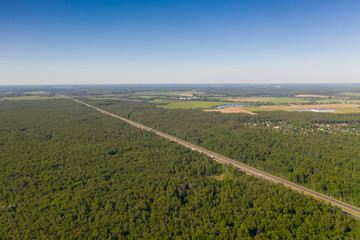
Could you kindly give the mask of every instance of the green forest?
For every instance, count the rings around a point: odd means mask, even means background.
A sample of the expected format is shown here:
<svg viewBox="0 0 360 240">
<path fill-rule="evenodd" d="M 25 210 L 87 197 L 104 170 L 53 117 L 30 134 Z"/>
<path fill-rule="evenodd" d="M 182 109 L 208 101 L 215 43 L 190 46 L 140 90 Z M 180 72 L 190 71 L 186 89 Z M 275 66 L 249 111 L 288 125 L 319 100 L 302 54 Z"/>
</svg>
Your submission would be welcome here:
<svg viewBox="0 0 360 240">
<path fill-rule="evenodd" d="M 207 157 L 159 137 L 149 132 L 130 126 L 119 120 L 102 114 L 72 101 L 63 99 L 46 100 L 4 101 L 0 103 L 0 239 L 360 239 L 360 226 L 358 221 L 348 216 L 340 210 L 278 185 L 246 175 L 231 167 L 218 164 Z M 248 130 L 239 123 L 271 118 L 285 118 L 290 116 L 271 115 L 245 116 L 197 112 L 159 109 L 149 104 L 126 102 L 96 101 L 101 107 L 183 138 L 234 158 L 295 180 L 315 188 L 319 187 L 314 180 L 318 178 L 331 194 L 337 194 L 335 189 L 341 189 L 342 197 L 354 202 L 359 193 L 356 184 L 358 180 L 356 159 L 358 150 L 354 149 L 345 156 L 339 147 L 342 141 L 344 151 L 350 147 L 344 140 L 357 144 L 356 139 L 349 136 L 337 135 L 328 140 L 328 136 L 317 139 L 327 145 L 334 139 L 333 146 L 326 153 L 322 147 L 315 148 L 314 139 L 307 136 L 294 136 L 274 133 L 264 129 Z M 307 151 L 303 156 L 291 154 L 285 144 L 294 152 Z M 317 154 L 316 162 L 310 159 L 311 154 Z M 283 163 L 278 162 L 284 155 L 287 161 Z M 321 177 L 320 170 L 329 172 Z M 342 165 L 328 161 L 339 162 L 342 158 Z M 311 115 L 303 115 L 311 120 Z M 280 163 L 277 167 L 270 163 Z"/>
<path fill-rule="evenodd" d="M 257 115 L 239 114 L 224 114 L 213 112 L 205 112 L 197 110 L 161 109 L 150 103 L 142 102 L 127 102 L 111 100 L 90 100 L 86 101 L 114 113 L 175 136 L 223 155 L 307 187 L 356 206 L 360 206 L 360 149 L 356 146 L 360 146 L 360 137 L 356 134 L 323 132 L 315 134 L 303 134 L 309 133 L 320 124 L 347 124 L 351 131 L 356 133 L 360 128 L 360 114 L 337 114 L 275 111 L 271 112 L 261 112 Z M 267 127 L 265 124 L 284 122 L 291 124 L 293 132 L 286 132 Z M 257 125 L 257 127 L 249 127 L 249 125 Z"/>
</svg>

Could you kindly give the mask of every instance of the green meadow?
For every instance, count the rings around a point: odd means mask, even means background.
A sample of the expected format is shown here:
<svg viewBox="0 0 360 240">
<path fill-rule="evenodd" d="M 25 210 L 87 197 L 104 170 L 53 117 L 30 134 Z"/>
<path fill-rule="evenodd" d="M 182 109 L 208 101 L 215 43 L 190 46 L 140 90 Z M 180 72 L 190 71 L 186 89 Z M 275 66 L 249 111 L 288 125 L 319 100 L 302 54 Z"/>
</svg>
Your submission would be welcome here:
<svg viewBox="0 0 360 240">
<path fill-rule="evenodd" d="M 228 102 L 216 102 L 198 101 L 184 101 L 180 102 L 173 102 L 166 105 L 158 106 L 167 109 L 201 109 L 214 108 L 214 107 L 228 104 Z"/>
</svg>

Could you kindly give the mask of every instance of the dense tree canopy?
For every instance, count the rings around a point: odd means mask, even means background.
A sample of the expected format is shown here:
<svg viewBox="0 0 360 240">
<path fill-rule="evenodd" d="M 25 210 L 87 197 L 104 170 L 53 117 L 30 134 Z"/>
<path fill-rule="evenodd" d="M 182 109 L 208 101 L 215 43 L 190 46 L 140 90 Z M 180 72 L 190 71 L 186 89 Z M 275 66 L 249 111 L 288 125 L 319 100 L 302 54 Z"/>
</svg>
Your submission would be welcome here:
<svg viewBox="0 0 360 240">
<path fill-rule="evenodd" d="M 263 126 L 259 126 L 255 128 L 244 126 L 249 123 L 286 121 L 299 129 L 308 129 L 310 133 L 315 124 L 325 124 L 344 123 L 356 126 L 359 131 L 360 114 L 338 114 L 283 112 L 265 112 L 258 115 L 236 114 L 225 114 L 195 110 L 172 110 L 162 109 L 148 103 L 128 102 L 109 100 L 87 100 L 92 103 L 110 111 L 173 135 L 234 159 L 266 171 L 341 200 L 360 206 L 360 147 L 360 136 L 355 134 L 331 134 L 327 132 L 312 135 L 287 133 Z"/>
<path fill-rule="evenodd" d="M 189 150 L 146 131 L 141 130 L 68 100 L 43 100 L 34 101 L 0 102 L 0 239 L 141 239 L 252 239 L 318 239 L 341 238 L 360 239 L 360 227 L 358 222 L 341 211 L 278 185 L 243 174 L 228 166 L 222 166 L 203 155 Z"/>
</svg>

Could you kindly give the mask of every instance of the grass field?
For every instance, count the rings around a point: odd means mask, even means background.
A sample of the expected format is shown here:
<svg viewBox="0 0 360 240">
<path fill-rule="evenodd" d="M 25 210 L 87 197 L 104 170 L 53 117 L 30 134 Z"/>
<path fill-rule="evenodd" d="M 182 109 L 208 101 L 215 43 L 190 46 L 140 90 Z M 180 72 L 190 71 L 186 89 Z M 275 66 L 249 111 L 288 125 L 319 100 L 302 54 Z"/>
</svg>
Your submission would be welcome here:
<svg viewBox="0 0 360 240">
<path fill-rule="evenodd" d="M 322 95 L 314 95 L 302 94 L 298 94 L 300 95 L 295 95 L 295 97 L 300 98 L 327 98 L 330 96 Z"/>
<path fill-rule="evenodd" d="M 149 101 L 150 103 L 159 104 L 168 104 L 176 102 L 178 102 L 177 100 L 165 99 L 157 99 Z"/>
<path fill-rule="evenodd" d="M 22 92 L 25 94 L 37 95 L 50 94 L 50 93 L 42 91 L 30 91 L 28 92 Z"/>
<path fill-rule="evenodd" d="M 246 102 L 244 103 L 252 102 L 250 103 L 265 101 L 272 99 L 273 98 L 261 97 L 250 97 L 248 98 L 243 97 L 239 98 L 222 98 L 222 100 L 234 102 Z"/>
<path fill-rule="evenodd" d="M 213 112 L 230 113 L 243 113 L 253 115 L 258 115 L 255 113 L 247 110 L 242 107 L 227 107 L 229 108 L 213 109 L 208 109 L 203 111 L 209 112 Z"/>
<path fill-rule="evenodd" d="M 224 100 L 234 102 L 255 102 L 264 103 L 268 104 L 268 103 L 276 105 L 279 104 L 279 105 L 294 104 L 301 104 L 312 103 L 308 100 L 299 98 L 276 98 L 256 97 L 251 97 L 249 98 L 225 98 L 221 99 Z"/>
<path fill-rule="evenodd" d="M 9 101 L 20 100 L 41 100 L 50 99 L 61 98 L 59 97 L 50 97 L 34 96 L 21 96 L 19 97 L 8 97 L 0 98 L 0 101 L 11 100 Z"/>
<path fill-rule="evenodd" d="M 301 109 L 322 108 L 330 108 L 335 110 L 335 113 L 360 113 L 360 105 L 352 104 L 317 104 L 313 105 L 300 105 L 284 106 L 280 107 L 272 106 L 265 106 L 249 108 L 247 107 L 242 109 L 244 109 L 252 112 L 271 111 L 291 111 L 297 109 Z"/>
<path fill-rule="evenodd" d="M 316 103 L 327 104 L 331 104 L 335 103 L 340 104 L 346 103 L 355 104 L 360 104 L 360 100 L 356 100 L 342 99 L 323 99 L 321 100 L 316 100 Z"/>
<path fill-rule="evenodd" d="M 296 98 L 269 98 L 271 99 L 267 99 L 259 102 L 264 103 L 282 104 L 303 104 L 310 103 L 310 101 L 308 100 Z"/>
<path fill-rule="evenodd" d="M 167 109 L 201 109 L 212 108 L 214 107 L 224 105 L 229 103 L 227 102 L 216 102 L 198 101 L 183 101 L 179 102 L 175 102 L 164 105 L 158 106 Z"/>
<path fill-rule="evenodd" d="M 186 92 L 182 93 L 177 93 L 173 95 L 188 97 L 191 97 L 195 94 L 192 92 Z"/>
<path fill-rule="evenodd" d="M 285 111 L 289 110 L 286 106 L 282 107 L 277 107 L 276 106 L 272 107 L 265 108 L 259 107 L 244 107 L 241 109 L 247 110 L 245 111 L 255 112 L 272 111 Z"/>
<path fill-rule="evenodd" d="M 133 94 L 137 97 L 154 96 L 185 96 L 200 95 L 205 93 L 203 92 L 198 92 L 194 91 L 188 92 L 190 91 L 180 92 L 162 92 L 154 91 L 151 91 L 147 92 L 137 92 Z"/>
<path fill-rule="evenodd" d="M 138 95 L 140 96 L 136 96 L 136 98 L 143 99 L 154 99 L 154 96 L 142 96 Z M 156 98 L 166 98 L 166 96 L 156 96 Z"/>
<path fill-rule="evenodd" d="M 115 97 L 91 97 L 88 99 L 97 100 L 122 100 L 125 98 Z"/>
<path fill-rule="evenodd" d="M 360 97 L 360 93 L 358 92 L 342 92 L 341 95 L 350 96 Z"/>
<path fill-rule="evenodd" d="M 360 113 L 360 108 L 334 108 L 336 114 L 337 113 L 346 113 L 344 114 L 351 113 Z"/>
</svg>

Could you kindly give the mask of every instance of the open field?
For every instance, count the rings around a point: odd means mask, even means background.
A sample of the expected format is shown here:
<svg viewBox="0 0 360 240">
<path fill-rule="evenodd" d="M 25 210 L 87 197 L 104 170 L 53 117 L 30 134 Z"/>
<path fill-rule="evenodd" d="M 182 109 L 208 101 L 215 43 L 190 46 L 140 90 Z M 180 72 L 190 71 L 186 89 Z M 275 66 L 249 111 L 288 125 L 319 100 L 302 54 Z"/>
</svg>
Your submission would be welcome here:
<svg viewBox="0 0 360 240">
<path fill-rule="evenodd" d="M 312 105 L 295 105 L 276 107 L 278 106 L 263 106 L 251 108 L 244 108 L 245 110 L 252 111 L 291 111 L 297 109 L 302 109 L 323 108 L 330 108 L 335 110 L 335 113 L 356 113 L 360 112 L 360 105 L 356 104 L 316 104 Z"/>
<path fill-rule="evenodd" d="M 180 101 L 173 99 L 175 100 L 169 99 L 153 99 L 155 100 L 148 101 L 148 102 L 156 104 L 168 104 L 178 102 Z"/>
<path fill-rule="evenodd" d="M 188 93 L 184 92 L 186 93 L 179 93 L 173 94 L 179 96 L 192 97 L 193 95 L 193 93 L 187 92 Z"/>
<path fill-rule="evenodd" d="M 88 99 L 97 100 L 116 100 L 121 101 L 136 102 L 140 102 L 145 101 L 137 98 L 131 99 L 133 98 L 123 98 L 117 97 L 119 98 L 104 97 L 106 98 L 90 98 Z"/>
<path fill-rule="evenodd" d="M 346 93 L 348 97 L 343 96 L 341 97 L 335 97 L 329 98 L 329 96 L 323 95 L 304 95 L 306 94 L 297 95 L 293 98 L 286 98 L 276 97 L 272 98 L 266 97 L 253 97 L 245 98 L 247 97 L 233 98 L 220 98 L 220 100 L 233 102 L 254 103 L 259 103 L 279 105 L 296 104 L 318 103 L 323 104 L 336 104 L 341 103 L 360 104 L 360 99 L 347 99 L 351 96 L 352 97 L 360 96 L 355 93 Z M 303 98 L 314 98 L 311 100 Z"/>
<path fill-rule="evenodd" d="M 265 108 L 263 107 L 243 107 L 243 109 L 251 112 L 255 112 L 272 111 L 287 111 L 289 110 L 287 106 L 277 107 L 279 106 L 269 106 Z"/>
<path fill-rule="evenodd" d="M 186 92 L 174 92 L 171 94 L 169 95 L 184 96 L 191 97 L 195 95 L 201 95 L 205 94 L 205 92 L 199 91 L 188 91 Z"/>
<path fill-rule="evenodd" d="M 88 99 L 97 100 L 120 100 L 124 98 L 114 97 L 91 97 Z"/>
<path fill-rule="evenodd" d="M 266 100 L 260 102 L 266 103 L 281 104 L 301 104 L 310 103 L 310 101 L 302 99 L 296 98 L 273 98 Z"/>
<path fill-rule="evenodd" d="M 300 98 L 327 98 L 330 96 L 320 95 L 313 95 L 299 94 L 300 95 L 295 95 L 295 97 Z"/>
<path fill-rule="evenodd" d="M 244 107 L 227 107 L 229 108 L 215 109 L 211 109 L 205 110 L 203 111 L 210 112 L 215 112 L 213 111 L 224 113 L 244 113 L 252 115 L 258 115 L 255 113 L 244 109 Z"/>
<path fill-rule="evenodd" d="M 312 103 L 308 100 L 299 98 L 284 98 L 280 97 L 276 98 L 258 97 L 252 97 L 248 98 L 235 98 L 221 99 L 223 100 L 235 102 L 256 102 L 270 104 L 278 104 L 282 105 L 291 104 L 301 104 Z"/>
<path fill-rule="evenodd" d="M 222 100 L 234 102 L 259 102 L 268 101 L 272 99 L 273 98 L 261 97 L 251 97 L 249 98 L 223 98 Z"/>
<path fill-rule="evenodd" d="M 270 106 L 248 107 L 231 107 L 220 109 L 213 109 L 203 110 L 206 111 L 215 111 L 223 113 L 245 113 L 254 115 L 255 113 L 253 112 L 262 111 L 292 111 L 298 109 L 304 109 L 323 108 L 327 108 L 334 109 L 336 114 L 337 113 L 360 113 L 360 105 L 358 104 L 315 104 L 311 105 L 301 105 L 279 106 Z"/>
<path fill-rule="evenodd" d="M 181 92 L 169 92 L 163 91 L 165 92 L 155 91 L 151 91 L 147 92 L 137 92 L 132 95 L 134 95 L 138 97 L 140 96 L 144 97 L 145 96 L 186 96 L 190 97 L 194 95 L 195 94 L 199 95 L 200 94 L 204 94 L 204 92 L 190 91 L 192 92 L 187 91 Z"/>
<path fill-rule="evenodd" d="M 50 94 L 50 93 L 42 91 L 30 91 L 28 92 L 23 92 L 24 94 L 39 95 Z"/>
<path fill-rule="evenodd" d="M 21 96 L 19 97 L 6 97 L 0 98 L 0 101 L 9 100 L 13 101 L 14 100 L 40 100 L 51 99 L 60 98 L 55 96 L 54 97 L 50 97 L 34 96 Z"/>
<path fill-rule="evenodd" d="M 298 109 L 315 108 L 347 108 L 360 107 L 360 105 L 356 104 L 310 104 L 308 105 L 293 105 L 287 106 L 288 108 L 293 109 Z M 269 108 L 272 106 L 260 106 L 263 108 Z"/>
<path fill-rule="evenodd" d="M 147 92 L 136 92 L 132 94 L 137 97 L 140 96 L 165 96 L 163 95 L 167 96 L 175 94 L 172 92 L 164 92 L 154 91 L 151 91 Z"/>
<path fill-rule="evenodd" d="M 316 103 L 327 104 L 360 104 L 360 100 L 346 99 L 335 98 L 333 99 L 322 99 L 316 100 Z"/>
<path fill-rule="evenodd" d="M 342 92 L 341 95 L 350 96 L 360 97 L 360 92 Z"/>
<path fill-rule="evenodd" d="M 227 102 L 216 102 L 198 101 L 184 101 L 180 102 L 175 102 L 164 105 L 159 106 L 159 107 L 167 109 L 202 109 L 211 108 L 227 104 Z"/>
</svg>

